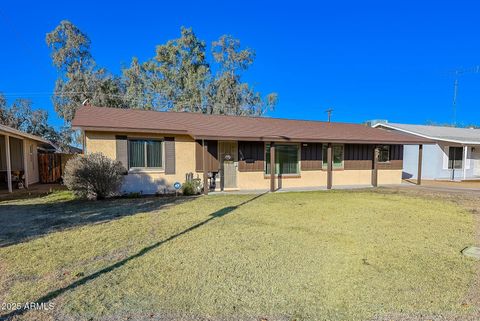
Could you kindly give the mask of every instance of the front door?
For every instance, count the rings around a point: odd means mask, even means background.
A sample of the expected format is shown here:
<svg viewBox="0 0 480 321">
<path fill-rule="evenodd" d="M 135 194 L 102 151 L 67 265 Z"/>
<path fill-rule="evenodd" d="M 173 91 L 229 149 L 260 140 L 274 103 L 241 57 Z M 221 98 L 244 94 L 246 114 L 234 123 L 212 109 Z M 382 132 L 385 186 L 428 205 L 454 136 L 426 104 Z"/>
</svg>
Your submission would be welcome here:
<svg viewBox="0 0 480 321">
<path fill-rule="evenodd" d="M 237 146 L 237 142 L 219 142 L 219 159 L 221 163 L 221 189 L 233 189 L 237 187 L 237 152 L 238 148 Z"/>
</svg>

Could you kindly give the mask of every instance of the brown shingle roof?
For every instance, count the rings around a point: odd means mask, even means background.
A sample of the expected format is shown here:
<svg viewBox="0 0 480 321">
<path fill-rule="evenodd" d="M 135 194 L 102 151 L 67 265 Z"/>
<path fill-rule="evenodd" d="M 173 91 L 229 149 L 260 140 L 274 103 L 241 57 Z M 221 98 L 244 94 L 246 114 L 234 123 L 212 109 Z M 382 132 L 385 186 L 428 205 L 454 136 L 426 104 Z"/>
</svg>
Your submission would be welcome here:
<svg viewBox="0 0 480 321">
<path fill-rule="evenodd" d="M 412 144 L 431 143 L 430 140 L 406 134 L 402 134 L 357 124 L 282 119 L 276 118 L 215 115 L 209 115 L 194 113 L 149 111 L 134 109 L 123 109 L 83 106 L 77 110 L 75 117 L 72 123 L 73 127 L 89 130 L 129 132 L 157 132 L 167 134 L 183 133 L 199 139 L 270 141 L 362 143 L 385 143 Z"/>
</svg>

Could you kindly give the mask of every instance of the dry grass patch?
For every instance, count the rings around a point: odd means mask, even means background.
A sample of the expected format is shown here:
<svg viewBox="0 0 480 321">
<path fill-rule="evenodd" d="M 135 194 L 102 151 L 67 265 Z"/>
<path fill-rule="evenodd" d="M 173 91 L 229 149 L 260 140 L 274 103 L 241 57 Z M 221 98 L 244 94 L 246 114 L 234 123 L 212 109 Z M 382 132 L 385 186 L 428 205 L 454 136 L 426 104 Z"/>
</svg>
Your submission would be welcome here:
<svg viewBox="0 0 480 321">
<path fill-rule="evenodd" d="M 82 227 L 56 233 L 31 241 L 0 249 L 0 260 L 6 273 L 0 276 L 0 301 L 32 301 L 65 286 L 75 285 L 53 297 L 59 303 L 52 314 L 60 318 L 113 318 L 131 315 L 156 315 L 212 319 L 253 318 L 312 320 L 364 320 L 378 314 L 400 313 L 453 314 L 463 315 L 472 311 L 462 304 L 474 275 L 474 261 L 461 255 L 460 250 L 475 241 L 472 214 L 449 201 L 398 194 L 380 193 L 365 191 L 335 191 L 330 192 L 280 193 L 263 195 L 256 198 L 252 195 L 223 195 L 203 197 L 171 207 L 134 215 L 103 224 Z"/>
</svg>

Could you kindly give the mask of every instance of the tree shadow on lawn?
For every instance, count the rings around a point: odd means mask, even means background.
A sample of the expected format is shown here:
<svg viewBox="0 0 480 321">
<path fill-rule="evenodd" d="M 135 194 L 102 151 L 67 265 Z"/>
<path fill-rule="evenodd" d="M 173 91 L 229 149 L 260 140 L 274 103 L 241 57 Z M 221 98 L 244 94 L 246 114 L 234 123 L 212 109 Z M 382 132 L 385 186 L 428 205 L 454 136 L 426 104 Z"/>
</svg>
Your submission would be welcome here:
<svg viewBox="0 0 480 321">
<path fill-rule="evenodd" d="M 90 201 L 80 200 L 62 201 L 51 203 L 23 204 L 10 204 L 0 205 L 0 248 L 43 236 L 50 233 L 74 227 L 102 223 L 128 216 L 161 209 L 166 206 L 179 204 L 194 199 L 185 197 L 155 197 L 151 197 L 132 199 L 113 199 L 101 201 Z"/>
<path fill-rule="evenodd" d="M 157 242 L 149 246 L 144 248 L 135 254 L 102 269 L 94 273 L 84 277 L 64 287 L 50 292 L 34 301 L 31 301 L 39 305 L 46 303 L 70 290 L 72 290 L 116 269 L 121 267 L 130 261 L 140 257 L 166 243 L 173 240 L 198 228 L 199 228 L 213 220 L 224 216 L 234 211 L 240 207 L 257 199 L 266 194 L 264 193 L 254 196 L 254 197 L 236 205 L 223 208 L 215 212 L 210 214 L 208 218 L 186 229 L 163 240 Z M 25 308 L 22 308 L 0 316 L 0 320 L 6 320 L 23 314 L 29 310 Z"/>
</svg>

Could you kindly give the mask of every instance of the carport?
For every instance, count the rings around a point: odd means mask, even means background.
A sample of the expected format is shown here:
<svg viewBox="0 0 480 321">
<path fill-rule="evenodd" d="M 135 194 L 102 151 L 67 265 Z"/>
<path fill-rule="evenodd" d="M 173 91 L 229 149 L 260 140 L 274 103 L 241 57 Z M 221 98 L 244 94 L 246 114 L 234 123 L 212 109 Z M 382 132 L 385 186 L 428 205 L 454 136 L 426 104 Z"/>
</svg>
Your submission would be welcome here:
<svg viewBox="0 0 480 321">
<path fill-rule="evenodd" d="M 53 145 L 48 141 L 40 137 L 28 134 L 19 130 L 4 125 L 0 125 L 0 190 L 8 191 L 10 193 L 16 188 L 23 187 L 28 188 L 28 185 L 39 182 L 38 153 L 38 149 L 45 148 L 52 148 Z"/>
</svg>

